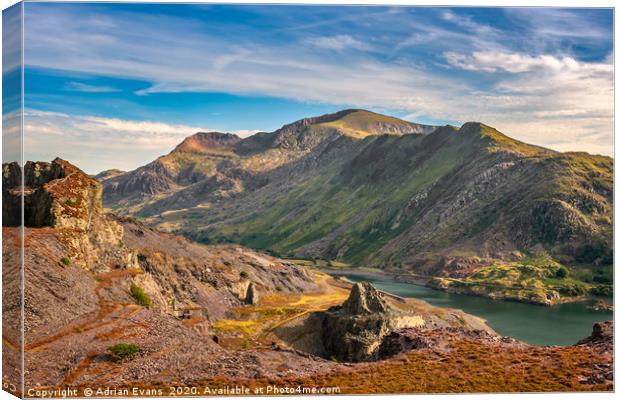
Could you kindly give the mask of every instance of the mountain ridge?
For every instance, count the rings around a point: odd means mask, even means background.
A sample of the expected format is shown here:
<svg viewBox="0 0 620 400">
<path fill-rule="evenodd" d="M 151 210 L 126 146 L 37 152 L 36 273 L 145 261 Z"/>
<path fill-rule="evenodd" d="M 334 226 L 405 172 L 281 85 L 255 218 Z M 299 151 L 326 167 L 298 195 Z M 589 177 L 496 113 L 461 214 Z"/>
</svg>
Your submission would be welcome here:
<svg viewBox="0 0 620 400">
<path fill-rule="evenodd" d="M 359 128 L 371 118 L 382 123 L 386 119 L 364 111 L 346 110 L 339 113 L 296 121 L 272 133 L 263 133 L 237 142 L 234 154 L 214 161 L 212 156 L 200 156 L 193 168 L 209 166 L 210 172 L 187 183 L 131 203 L 115 200 L 111 184 L 120 177 L 104 180 L 104 202 L 118 212 L 140 217 L 150 225 L 182 234 L 205 243 L 234 242 L 292 257 L 309 257 L 377 267 L 395 271 L 411 271 L 430 276 L 468 277 L 485 265 L 501 262 L 514 263 L 541 258 L 564 264 L 610 265 L 613 249 L 611 241 L 613 162 L 612 158 L 581 153 L 562 153 L 518 141 L 480 122 L 467 122 L 459 128 L 452 126 L 434 127 L 431 133 L 400 133 L 381 124 L 371 125 L 385 130 L 386 134 L 352 135 L 337 127 L 323 125 L 354 117 L 355 126 L 349 119 L 347 128 Z M 403 130 L 413 126 L 403 122 Z"/>
</svg>

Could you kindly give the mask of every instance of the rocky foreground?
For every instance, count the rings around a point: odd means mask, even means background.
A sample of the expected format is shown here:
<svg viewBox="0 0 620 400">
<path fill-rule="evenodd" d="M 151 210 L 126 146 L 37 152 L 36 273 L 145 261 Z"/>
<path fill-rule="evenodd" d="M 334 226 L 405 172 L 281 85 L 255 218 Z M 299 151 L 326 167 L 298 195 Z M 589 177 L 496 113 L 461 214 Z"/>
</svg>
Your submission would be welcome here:
<svg viewBox="0 0 620 400">
<path fill-rule="evenodd" d="M 236 245 L 202 246 L 176 235 L 160 233 L 136 221 L 105 213 L 101 205 L 101 185 L 68 162 L 58 159 L 50 163 L 28 163 L 25 167 L 26 223 L 25 238 L 25 396 L 40 396 L 40 391 L 68 387 L 81 393 L 93 387 L 154 389 L 150 394 L 168 395 L 169 385 L 218 388 L 243 384 L 250 388 L 272 385 L 315 387 L 322 386 L 338 387 L 339 393 L 363 393 L 604 390 L 613 389 L 612 323 L 599 324 L 590 338 L 569 347 L 535 347 L 497 336 L 482 320 L 455 310 L 436 308 L 418 300 L 391 297 L 366 284 L 351 285 L 304 267 Z M 5 218 L 3 256 L 3 359 L 6 382 L 18 382 L 19 348 L 19 231 L 14 220 Z M 4 214 L 13 215 L 19 196 L 19 169 L 7 163 L 3 167 Z"/>
</svg>

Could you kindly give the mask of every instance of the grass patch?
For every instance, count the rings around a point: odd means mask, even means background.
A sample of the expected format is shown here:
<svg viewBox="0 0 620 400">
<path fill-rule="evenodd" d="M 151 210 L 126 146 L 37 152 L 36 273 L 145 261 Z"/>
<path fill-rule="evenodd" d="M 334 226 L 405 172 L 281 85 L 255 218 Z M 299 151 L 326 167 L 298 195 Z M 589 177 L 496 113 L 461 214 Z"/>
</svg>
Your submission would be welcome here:
<svg viewBox="0 0 620 400">
<path fill-rule="evenodd" d="M 213 327 L 216 332 L 223 333 L 241 333 L 245 336 L 250 336 L 255 334 L 260 331 L 262 325 L 260 322 L 253 320 L 226 320 L 224 319 L 216 321 Z"/>
<path fill-rule="evenodd" d="M 582 279 L 588 274 L 587 269 L 583 270 L 578 267 L 569 267 L 562 265 L 548 257 L 529 258 L 516 262 L 496 262 L 491 265 L 479 267 L 468 276 L 461 279 L 450 278 L 434 279 L 432 283 L 439 288 L 446 289 L 447 287 L 458 288 L 464 292 L 486 296 L 544 303 L 556 301 L 560 297 L 578 297 L 598 293 L 610 293 L 607 289 L 607 271 L 601 268 L 594 273 L 590 273 L 591 278 L 587 280 Z"/>
<path fill-rule="evenodd" d="M 140 351 L 140 347 L 134 344 L 123 343 L 119 343 L 108 348 L 108 350 L 116 359 L 121 360 L 130 359 L 136 356 Z"/>
<path fill-rule="evenodd" d="M 150 297 L 143 291 L 144 290 L 135 284 L 133 282 L 130 288 L 130 292 L 131 296 L 135 299 L 137 303 L 146 308 L 150 308 L 152 303 Z"/>
</svg>

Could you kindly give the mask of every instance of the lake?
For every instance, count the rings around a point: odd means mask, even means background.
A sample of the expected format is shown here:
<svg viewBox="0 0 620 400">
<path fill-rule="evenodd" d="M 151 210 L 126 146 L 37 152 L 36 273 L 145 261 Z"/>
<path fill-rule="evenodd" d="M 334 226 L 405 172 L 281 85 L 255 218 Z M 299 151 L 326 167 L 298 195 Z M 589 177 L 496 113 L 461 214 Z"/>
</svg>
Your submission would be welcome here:
<svg viewBox="0 0 620 400">
<path fill-rule="evenodd" d="M 391 277 L 374 274 L 339 272 L 329 271 L 334 275 L 343 276 L 354 282 L 365 281 L 372 283 L 379 289 L 404 297 L 410 297 L 423 300 L 435 306 L 460 309 L 467 313 L 483 318 L 499 334 L 512 337 L 533 345 L 570 345 L 590 335 L 594 322 L 613 319 L 613 311 L 597 311 L 587 308 L 594 302 L 582 302 L 562 304 L 550 307 L 515 302 L 492 300 L 481 297 L 448 293 L 418 285 L 394 281 Z"/>
</svg>

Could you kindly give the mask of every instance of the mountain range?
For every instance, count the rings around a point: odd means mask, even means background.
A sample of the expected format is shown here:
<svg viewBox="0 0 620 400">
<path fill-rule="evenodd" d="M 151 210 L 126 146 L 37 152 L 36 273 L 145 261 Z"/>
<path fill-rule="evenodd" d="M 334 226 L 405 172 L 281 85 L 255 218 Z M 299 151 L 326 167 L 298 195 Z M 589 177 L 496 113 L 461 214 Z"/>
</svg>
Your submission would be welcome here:
<svg viewBox="0 0 620 400">
<path fill-rule="evenodd" d="M 119 214 L 135 216 L 151 226 L 181 234 L 204 243 L 234 242 L 288 257 L 316 258 L 387 269 L 415 271 L 427 275 L 466 274 L 483 260 L 514 261 L 533 256 L 567 264 L 611 265 L 612 259 L 612 223 L 613 159 L 580 152 L 563 153 L 517 141 L 482 123 L 468 122 L 459 127 L 422 125 L 363 110 L 347 110 L 297 121 L 272 132 L 262 132 L 243 139 L 233 134 L 203 131 L 187 138 L 168 154 L 130 172 L 108 171 L 100 177 L 104 187 L 104 205 Z"/>
</svg>

